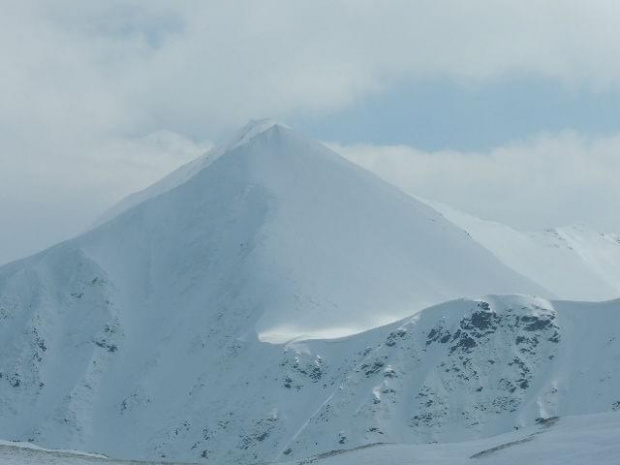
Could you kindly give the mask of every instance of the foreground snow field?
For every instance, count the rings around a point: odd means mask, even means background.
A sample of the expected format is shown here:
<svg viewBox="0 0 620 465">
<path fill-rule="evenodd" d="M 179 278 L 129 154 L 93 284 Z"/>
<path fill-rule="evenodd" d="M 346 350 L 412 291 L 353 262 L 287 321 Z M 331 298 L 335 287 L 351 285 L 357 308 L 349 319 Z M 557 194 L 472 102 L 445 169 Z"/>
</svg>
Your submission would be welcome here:
<svg viewBox="0 0 620 465">
<path fill-rule="evenodd" d="M 553 420 L 545 425 L 482 440 L 458 443 L 419 445 L 379 445 L 348 452 L 331 454 L 327 457 L 287 463 L 289 465 L 305 464 L 328 465 L 508 465 L 617 465 L 620 461 L 620 414 L 604 414 L 602 415 L 570 417 Z"/>
<path fill-rule="evenodd" d="M 457 443 L 418 445 L 375 445 L 353 450 L 336 451 L 318 456 L 291 462 L 260 462 L 265 464 L 300 465 L 306 464 L 327 465 L 474 465 L 478 464 L 511 465 L 581 465 L 585 464 L 608 465 L 617 465 L 620 461 L 620 414 L 588 415 L 553 419 L 544 424 L 482 440 Z M 119 461 L 73 453 L 34 449 L 29 446 L 0 442 L 0 465 L 139 465 L 135 462 Z M 142 465 L 155 465 L 157 462 L 142 462 Z"/>
</svg>

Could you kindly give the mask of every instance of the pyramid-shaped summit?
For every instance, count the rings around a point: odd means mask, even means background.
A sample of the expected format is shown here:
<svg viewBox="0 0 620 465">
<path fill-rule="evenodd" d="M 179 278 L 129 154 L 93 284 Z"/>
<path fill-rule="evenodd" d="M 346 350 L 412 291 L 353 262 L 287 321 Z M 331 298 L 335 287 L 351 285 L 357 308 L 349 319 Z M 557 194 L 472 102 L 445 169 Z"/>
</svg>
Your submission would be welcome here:
<svg viewBox="0 0 620 465">
<path fill-rule="evenodd" d="M 134 300 L 139 289 L 145 300 L 135 304 L 157 312 L 149 302 L 172 301 L 176 312 L 184 313 L 198 307 L 208 314 L 221 311 L 241 313 L 247 329 L 273 341 L 306 335 L 338 335 L 360 330 L 401 317 L 414 311 L 451 298 L 484 293 L 541 293 L 541 289 L 507 268 L 439 214 L 321 145 L 269 120 L 246 126 L 233 140 L 159 183 L 149 197 L 72 243 L 106 271 L 107 278 L 116 283 L 141 282 L 129 292 Z"/>
<path fill-rule="evenodd" d="M 302 337 L 339 336 L 402 317 L 434 303 L 455 297 L 488 293 L 539 293 L 544 291 L 506 267 L 444 217 L 323 146 L 283 126 L 269 123 L 247 128 L 236 141 L 214 150 L 118 206 L 116 211 L 89 232 L 33 256 L 0 268 L 0 398 L 0 437 L 34 441 L 46 446 L 105 452 L 116 457 L 158 458 L 173 450 L 177 459 L 195 459 L 197 453 L 188 442 L 227 422 L 240 436 L 251 438 L 257 422 L 264 426 L 275 425 L 256 399 L 268 391 L 262 363 L 279 359 L 282 348 L 259 340 L 276 342 Z M 274 457 L 287 433 L 283 430 L 267 442 L 250 446 L 224 430 L 215 456 L 233 463 L 262 449 L 266 457 Z M 289 412 L 289 429 L 314 403 L 295 403 L 275 406 L 276 411 Z M 247 415 L 230 417 L 240 399 L 244 399 Z M 254 379 L 253 392 L 247 393 L 249 375 Z M 205 418 L 217 425 L 203 426 Z"/>
<path fill-rule="evenodd" d="M 237 130 L 229 140 L 211 150 L 204 155 L 186 164 L 152 185 L 143 190 L 130 195 L 101 215 L 96 221 L 94 226 L 98 226 L 104 223 L 126 210 L 139 204 L 147 199 L 167 191 L 183 183 L 203 169 L 210 163 L 222 155 L 245 143 L 257 135 L 271 128 L 276 125 L 288 127 L 271 119 L 265 118 L 266 119 L 251 120 L 244 126 Z"/>
<path fill-rule="evenodd" d="M 429 207 L 417 201 L 323 146 L 279 124 L 264 119 L 244 127 L 232 141 L 187 165 L 144 192 L 137 205 L 121 206 L 119 213 L 86 234 L 8 268 L 37 270 L 43 263 L 53 268 L 48 272 L 56 281 L 67 272 L 54 260 L 64 263 L 71 256 L 98 272 L 115 293 L 120 314 L 147 319 L 168 318 L 188 318 L 195 312 L 213 317 L 223 313 L 239 315 L 243 330 L 270 339 L 283 339 L 307 335 L 339 335 L 364 329 L 404 316 L 435 303 L 462 296 L 490 293 L 545 293 L 542 289 L 508 269 L 467 235 Z"/>
</svg>

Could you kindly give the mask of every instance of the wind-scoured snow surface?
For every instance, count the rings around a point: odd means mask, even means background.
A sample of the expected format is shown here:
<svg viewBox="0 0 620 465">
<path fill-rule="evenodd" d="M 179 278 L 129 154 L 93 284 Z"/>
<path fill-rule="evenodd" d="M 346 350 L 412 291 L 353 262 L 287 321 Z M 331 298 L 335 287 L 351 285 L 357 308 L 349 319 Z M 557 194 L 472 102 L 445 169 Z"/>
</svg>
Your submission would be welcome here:
<svg viewBox="0 0 620 465">
<path fill-rule="evenodd" d="M 166 177 L 143 190 L 135 193 L 129 196 L 107 211 L 96 221 L 94 227 L 98 226 L 108 221 L 123 212 L 151 198 L 168 191 L 184 183 L 211 163 L 223 154 L 236 148 L 244 144 L 254 137 L 276 125 L 284 126 L 269 119 L 262 119 L 260 120 L 252 120 L 245 126 L 238 130 L 236 134 L 226 143 L 221 146 L 215 147 L 202 156 L 182 166 Z"/>
<path fill-rule="evenodd" d="M 29 258 L 0 267 L 0 437 L 54 448 L 91 451 L 125 459 L 241 464 L 294 459 L 382 442 L 415 444 L 472 440 L 531 426 L 557 416 L 610 412 L 620 408 L 620 342 L 616 340 L 620 312 L 618 300 L 600 304 L 547 301 L 553 293 L 501 262 L 499 258 L 434 209 L 410 197 L 320 145 L 280 125 L 262 121 L 244 129 L 235 140 L 118 207 L 117 213 L 85 234 Z M 542 296 L 466 298 L 419 311 L 445 300 L 490 293 L 516 293 Z M 383 328 L 376 325 L 408 316 Z"/>
<path fill-rule="evenodd" d="M 55 280 L 77 265 L 88 269 L 87 274 L 99 277 L 109 301 L 115 303 L 125 317 L 144 322 L 156 318 L 176 318 L 175 309 L 189 317 L 194 311 L 205 317 L 234 312 L 242 314 L 237 331 L 269 341 L 281 341 L 300 336 L 341 336 L 396 320 L 428 306 L 454 298 L 491 293 L 520 293 L 551 296 L 550 292 L 505 266 L 494 256 L 440 214 L 324 147 L 282 126 L 259 122 L 257 127 L 245 128 L 241 137 L 203 160 L 207 165 L 190 176 L 188 168 L 155 186 L 142 202 L 78 238 L 29 259 L 3 268 L 0 272 L 13 286 L 27 269 L 41 280 L 47 272 Z M 68 282 L 56 282 L 53 291 L 67 290 Z"/>
<path fill-rule="evenodd" d="M 483 220 L 438 203 L 428 202 L 448 219 L 463 228 L 478 242 L 493 253 L 506 265 L 565 299 L 576 300 L 607 300 L 620 297 L 620 237 L 616 234 L 605 234 L 597 232 L 582 224 L 533 232 L 522 232 L 499 223 Z"/>
</svg>

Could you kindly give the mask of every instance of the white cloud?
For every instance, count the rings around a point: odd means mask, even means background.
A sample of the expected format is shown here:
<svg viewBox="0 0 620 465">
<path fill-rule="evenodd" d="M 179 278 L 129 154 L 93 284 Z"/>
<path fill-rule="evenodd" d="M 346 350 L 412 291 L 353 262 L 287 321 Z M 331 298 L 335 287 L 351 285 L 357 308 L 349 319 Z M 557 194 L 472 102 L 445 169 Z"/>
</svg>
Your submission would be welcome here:
<svg viewBox="0 0 620 465">
<path fill-rule="evenodd" d="M 530 140 L 501 147 L 486 153 L 466 153 L 453 151 L 425 152 L 406 146 L 345 146 L 329 144 L 347 158 L 377 174 L 410 194 L 442 202 L 478 216 L 525 229 L 550 227 L 583 222 L 605 231 L 620 232 L 620 209 L 616 208 L 620 193 L 618 178 L 620 171 L 620 136 L 593 139 L 569 132 L 560 134 L 539 136 Z"/>
<path fill-rule="evenodd" d="M 216 2 L 139 0 L 130 3 L 117 0 L 107 2 L 58 0 L 54 1 L 13 2 L 4 7 L 0 32 L 0 83 L 6 91 L 1 98 L 4 116 L 17 113 L 47 124 L 66 122 L 107 130 L 130 131 L 165 128 L 213 136 L 213 132 L 266 114 L 282 119 L 298 111 L 332 111 L 403 79 L 444 77 L 473 83 L 517 75 L 553 78 L 566 85 L 600 88 L 620 87 L 620 66 L 613 44 L 620 42 L 620 4 L 611 0 L 552 0 L 540 3 L 519 0 L 467 1 L 395 0 L 388 2 L 373 0 L 320 0 L 293 2 L 282 0 Z"/>
<path fill-rule="evenodd" d="M 0 241 L 0 262 L 77 231 L 113 198 L 126 193 L 181 161 L 178 156 L 160 152 L 139 156 L 127 148 L 144 136 L 164 130 L 175 132 L 195 146 L 250 118 L 268 116 L 285 120 L 293 115 L 336 111 L 369 94 L 380 92 L 398 81 L 440 77 L 476 84 L 518 74 L 556 79 L 559 84 L 599 89 L 620 88 L 620 65 L 613 44 L 620 43 L 620 3 L 610 0 L 551 0 L 543 2 L 516 0 L 469 1 L 455 0 L 317 0 L 292 2 L 288 0 L 242 1 L 162 0 L 108 1 L 3 1 L 0 19 L 0 216 L 4 221 Z"/>
<path fill-rule="evenodd" d="M 0 264 L 35 252 L 56 242 L 69 238 L 92 223 L 99 214 L 111 205 L 130 193 L 142 189 L 184 163 L 202 154 L 210 148 L 211 144 L 207 142 L 196 143 L 178 134 L 162 131 L 142 137 L 128 138 L 103 137 L 83 139 L 77 136 L 71 139 L 72 146 L 60 144 L 35 151 L 36 147 L 25 142 L 7 152 L 0 154 L 2 165 L 0 191 Z"/>
</svg>

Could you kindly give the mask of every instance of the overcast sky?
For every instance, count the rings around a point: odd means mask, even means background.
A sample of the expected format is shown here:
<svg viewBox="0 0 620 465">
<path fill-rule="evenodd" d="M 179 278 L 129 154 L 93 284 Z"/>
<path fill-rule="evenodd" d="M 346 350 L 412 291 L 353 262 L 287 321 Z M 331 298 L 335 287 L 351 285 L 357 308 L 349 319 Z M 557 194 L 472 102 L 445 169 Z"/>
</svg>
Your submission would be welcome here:
<svg viewBox="0 0 620 465">
<path fill-rule="evenodd" d="M 620 2 L 613 0 L 401 0 L 123 1 L 57 0 L 0 0 L 0 263 L 24 256 L 79 232 L 118 199 L 149 184 L 182 163 L 196 157 L 250 118 L 273 117 L 325 142 L 407 190 L 516 227 L 536 228 L 583 222 L 603 231 L 620 231 L 620 62 L 617 58 L 620 41 Z"/>
</svg>

